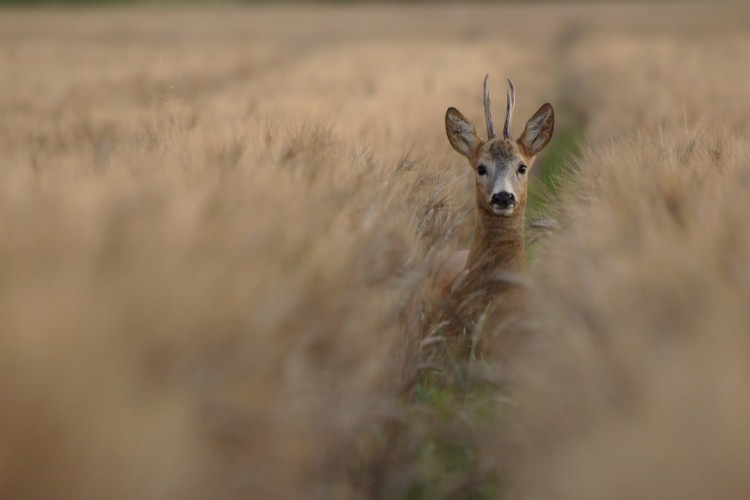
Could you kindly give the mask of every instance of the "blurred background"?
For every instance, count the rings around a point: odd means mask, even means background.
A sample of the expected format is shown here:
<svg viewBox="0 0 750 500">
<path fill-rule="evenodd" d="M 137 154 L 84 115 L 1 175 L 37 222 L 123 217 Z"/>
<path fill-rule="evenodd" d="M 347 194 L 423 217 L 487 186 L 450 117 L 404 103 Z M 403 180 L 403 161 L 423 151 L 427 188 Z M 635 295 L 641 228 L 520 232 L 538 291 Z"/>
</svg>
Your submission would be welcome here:
<svg viewBox="0 0 750 500">
<path fill-rule="evenodd" d="M 235 498 L 746 498 L 750 496 L 750 283 L 749 180 L 750 4 L 744 1 L 680 2 L 237 2 L 0 0 L 0 395 L 0 498 Z M 517 85 L 516 133 L 545 101 L 556 108 L 555 135 L 532 169 L 527 220 L 554 219 L 553 230 L 527 229 L 527 272 L 521 277 L 530 306 L 505 322 L 455 313 L 461 309 L 429 298 L 433 275 L 441 258 L 470 244 L 475 222 L 474 176 L 445 138 L 444 111 L 454 105 L 483 132 L 482 80 L 489 73 L 496 124 L 503 118 L 506 77 Z M 510 357 L 456 350 L 455 339 L 523 340 Z"/>
</svg>

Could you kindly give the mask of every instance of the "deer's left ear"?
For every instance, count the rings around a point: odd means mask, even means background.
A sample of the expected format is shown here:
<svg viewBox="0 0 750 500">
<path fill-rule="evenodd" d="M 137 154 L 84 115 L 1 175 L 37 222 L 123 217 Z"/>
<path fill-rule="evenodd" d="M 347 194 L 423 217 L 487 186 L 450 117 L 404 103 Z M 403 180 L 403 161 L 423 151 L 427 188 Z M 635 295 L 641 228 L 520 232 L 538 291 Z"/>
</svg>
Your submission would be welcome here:
<svg viewBox="0 0 750 500">
<path fill-rule="evenodd" d="M 471 122 L 461 113 L 456 109 L 451 107 L 447 110 L 445 118 L 446 132 L 450 143 L 454 149 L 465 157 L 470 159 L 475 155 L 477 150 L 481 146 L 482 142 Z"/>
<path fill-rule="evenodd" d="M 546 103 L 530 118 L 522 135 L 518 140 L 519 143 L 530 158 L 537 155 L 549 142 L 552 136 L 554 129 L 554 110 L 550 104 Z"/>
</svg>

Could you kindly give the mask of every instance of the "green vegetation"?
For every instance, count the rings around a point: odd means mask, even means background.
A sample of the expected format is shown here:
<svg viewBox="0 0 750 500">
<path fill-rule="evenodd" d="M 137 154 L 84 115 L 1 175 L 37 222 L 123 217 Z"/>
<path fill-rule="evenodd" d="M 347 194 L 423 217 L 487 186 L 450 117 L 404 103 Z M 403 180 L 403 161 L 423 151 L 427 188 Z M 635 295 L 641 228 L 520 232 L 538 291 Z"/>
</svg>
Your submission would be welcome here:
<svg viewBox="0 0 750 500">
<path fill-rule="evenodd" d="M 548 215 L 549 204 L 564 181 L 565 176 L 572 161 L 580 152 L 580 147 L 584 137 L 583 129 L 576 126 L 560 127 L 556 130 L 553 139 L 545 152 L 539 167 L 539 172 L 529 184 L 528 199 L 528 209 L 533 217 L 542 217 Z"/>
</svg>

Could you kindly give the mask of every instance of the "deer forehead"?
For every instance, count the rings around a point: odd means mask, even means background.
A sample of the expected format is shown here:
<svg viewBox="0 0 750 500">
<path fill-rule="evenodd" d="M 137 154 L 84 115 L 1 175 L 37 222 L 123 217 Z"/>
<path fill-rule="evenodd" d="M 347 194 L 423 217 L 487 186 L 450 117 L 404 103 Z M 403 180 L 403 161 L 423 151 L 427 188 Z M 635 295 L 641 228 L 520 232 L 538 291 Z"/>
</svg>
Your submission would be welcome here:
<svg viewBox="0 0 750 500">
<path fill-rule="evenodd" d="M 479 159 L 480 162 L 492 163 L 496 165 L 506 165 L 522 159 L 522 155 L 519 147 L 514 141 L 500 138 L 496 138 L 488 142 L 482 149 Z"/>
</svg>

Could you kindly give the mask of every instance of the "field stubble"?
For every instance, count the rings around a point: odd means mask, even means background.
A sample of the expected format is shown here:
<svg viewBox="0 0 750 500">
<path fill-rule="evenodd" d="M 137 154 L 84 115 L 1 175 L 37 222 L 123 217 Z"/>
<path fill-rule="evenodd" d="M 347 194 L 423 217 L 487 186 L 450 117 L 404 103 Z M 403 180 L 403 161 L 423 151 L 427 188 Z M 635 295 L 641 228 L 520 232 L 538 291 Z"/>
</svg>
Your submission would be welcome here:
<svg viewBox="0 0 750 500">
<path fill-rule="evenodd" d="M 0 382 L 5 399 L 0 415 L 0 496 L 32 498 L 444 497 L 605 498 L 739 498 L 750 492 L 744 473 L 750 461 L 747 352 L 750 238 L 745 230 L 750 209 L 746 92 L 750 82 L 747 6 L 642 6 L 383 7 L 185 10 L 4 11 L 0 23 Z M 465 364 L 420 343 L 423 333 L 438 331 L 426 293 L 438 258 L 468 243 L 473 208 L 471 176 L 444 137 L 443 112 L 453 104 L 481 124 L 481 78 L 491 72 L 497 113 L 501 111 L 503 78 L 512 76 L 519 90 L 515 129 L 545 100 L 557 105 L 558 129 L 548 154 L 536 164 L 537 183 L 561 189 L 534 193 L 533 215 L 554 214 L 561 228 L 533 245 L 528 279 L 532 313 L 522 327 L 530 346 L 512 365 L 482 358 Z"/>
</svg>

